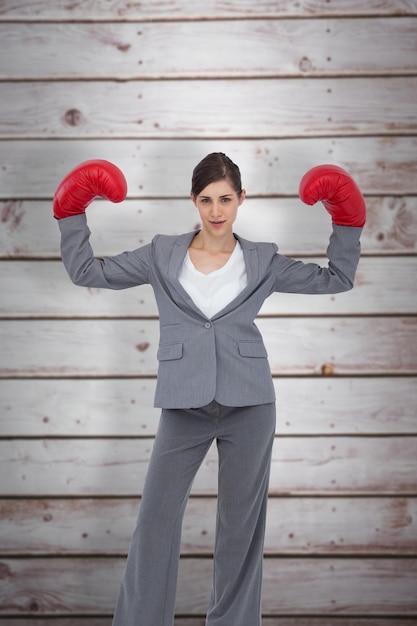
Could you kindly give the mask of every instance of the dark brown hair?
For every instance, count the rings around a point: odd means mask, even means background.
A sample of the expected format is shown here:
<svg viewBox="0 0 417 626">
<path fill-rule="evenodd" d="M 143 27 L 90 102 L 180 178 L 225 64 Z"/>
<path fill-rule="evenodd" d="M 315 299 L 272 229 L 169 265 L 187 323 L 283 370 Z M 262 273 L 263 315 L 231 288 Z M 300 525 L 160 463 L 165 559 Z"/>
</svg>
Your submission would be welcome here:
<svg viewBox="0 0 417 626">
<path fill-rule="evenodd" d="M 225 179 L 229 181 L 236 192 L 239 196 L 242 190 L 241 177 L 240 171 L 237 165 L 228 157 L 224 153 L 218 152 L 209 154 L 197 164 L 193 171 L 191 192 L 196 198 L 206 186 L 214 182 Z"/>
</svg>

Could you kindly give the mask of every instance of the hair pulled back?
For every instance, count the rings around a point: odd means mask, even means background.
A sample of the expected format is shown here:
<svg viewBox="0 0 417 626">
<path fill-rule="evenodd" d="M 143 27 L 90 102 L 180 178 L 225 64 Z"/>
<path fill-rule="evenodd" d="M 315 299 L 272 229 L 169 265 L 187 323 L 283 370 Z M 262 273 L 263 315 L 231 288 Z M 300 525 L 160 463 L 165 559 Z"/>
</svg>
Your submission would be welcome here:
<svg viewBox="0 0 417 626">
<path fill-rule="evenodd" d="M 217 152 L 209 154 L 197 164 L 193 171 L 191 192 L 196 198 L 206 186 L 214 182 L 221 180 L 226 179 L 230 182 L 236 193 L 240 195 L 242 191 L 241 176 L 239 168 L 231 159 L 221 152 Z"/>
</svg>

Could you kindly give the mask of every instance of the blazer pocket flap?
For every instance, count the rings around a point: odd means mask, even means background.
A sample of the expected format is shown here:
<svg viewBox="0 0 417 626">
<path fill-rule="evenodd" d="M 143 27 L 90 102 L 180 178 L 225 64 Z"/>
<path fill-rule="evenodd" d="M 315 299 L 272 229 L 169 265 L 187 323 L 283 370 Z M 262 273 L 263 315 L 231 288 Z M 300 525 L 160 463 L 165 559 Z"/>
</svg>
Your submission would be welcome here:
<svg viewBox="0 0 417 626">
<path fill-rule="evenodd" d="M 261 341 L 245 341 L 241 342 L 238 342 L 238 346 L 239 354 L 244 357 L 267 358 L 267 353 L 266 349 L 264 345 Z"/>
<path fill-rule="evenodd" d="M 183 343 L 172 343 L 170 344 L 164 344 L 158 347 L 157 357 L 158 361 L 176 360 L 182 358 L 183 350 Z"/>
</svg>

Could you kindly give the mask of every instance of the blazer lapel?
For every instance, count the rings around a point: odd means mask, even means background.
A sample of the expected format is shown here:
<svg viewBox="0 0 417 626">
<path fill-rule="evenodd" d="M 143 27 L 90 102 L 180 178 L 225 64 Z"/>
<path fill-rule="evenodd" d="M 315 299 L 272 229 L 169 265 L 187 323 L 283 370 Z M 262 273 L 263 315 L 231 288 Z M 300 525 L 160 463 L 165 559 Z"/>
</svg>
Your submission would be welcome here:
<svg viewBox="0 0 417 626">
<path fill-rule="evenodd" d="M 201 310 L 196 305 L 181 284 L 179 280 L 179 274 L 183 263 L 190 245 L 197 232 L 191 232 L 179 236 L 176 240 L 173 248 L 169 264 L 168 273 L 170 283 L 178 296 L 183 300 L 194 313 L 197 312 L 201 316 L 205 317 Z"/>
<path fill-rule="evenodd" d="M 213 316 L 213 319 L 223 316 L 239 306 L 244 302 L 255 287 L 258 281 L 259 271 L 259 265 L 258 252 L 255 243 L 246 240 L 235 234 L 234 235 L 239 242 L 241 246 L 246 266 L 247 276 L 247 286 L 227 305 L 223 309 Z"/>
<path fill-rule="evenodd" d="M 168 272 L 170 281 L 174 284 L 179 281 L 178 280 L 179 273 L 187 252 L 192 240 L 196 234 L 195 232 L 191 232 L 179 236 L 176 240 L 173 247 L 169 264 Z"/>
<path fill-rule="evenodd" d="M 248 284 L 246 288 L 242 293 L 246 292 L 247 288 L 250 292 L 256 283 L 257 284 L 259 276 L 259 262 L 257 248 L 255 243 L 247 240 L 235 235 L 241 245 L 246 265 Z"/>
</svg>

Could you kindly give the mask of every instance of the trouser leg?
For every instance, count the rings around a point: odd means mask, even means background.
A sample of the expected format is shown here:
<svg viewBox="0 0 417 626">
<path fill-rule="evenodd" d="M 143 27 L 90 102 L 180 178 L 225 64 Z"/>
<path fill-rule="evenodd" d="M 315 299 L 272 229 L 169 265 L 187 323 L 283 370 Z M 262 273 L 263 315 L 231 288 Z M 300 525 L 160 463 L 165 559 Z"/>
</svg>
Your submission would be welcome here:
<svg viewBox="0 0 417 626">
<path fill-rule="evenodd" d="M 261 622 L 261 597 L 263 553 L 271 455 L 275 431 L 275 404 L 228 410 L 224 406 L 224 430 L 218 435 L 219 466 L 218 507 L 212 595 L 206 621 L 206 626 L 259 626 Z"/>
<path fill-rule="evenodd" d="M 112 626 L 172 626 L 174 622 L 175 602 L 183 515 L 193 480 L 213 440 L 213 421 L 218 415 L 212 416 L 209 408 L 206 412 L 199 410 L 195 411 L 163 410 L 149 465 L 138 517 L 116 606 Z"/>
</svg>

